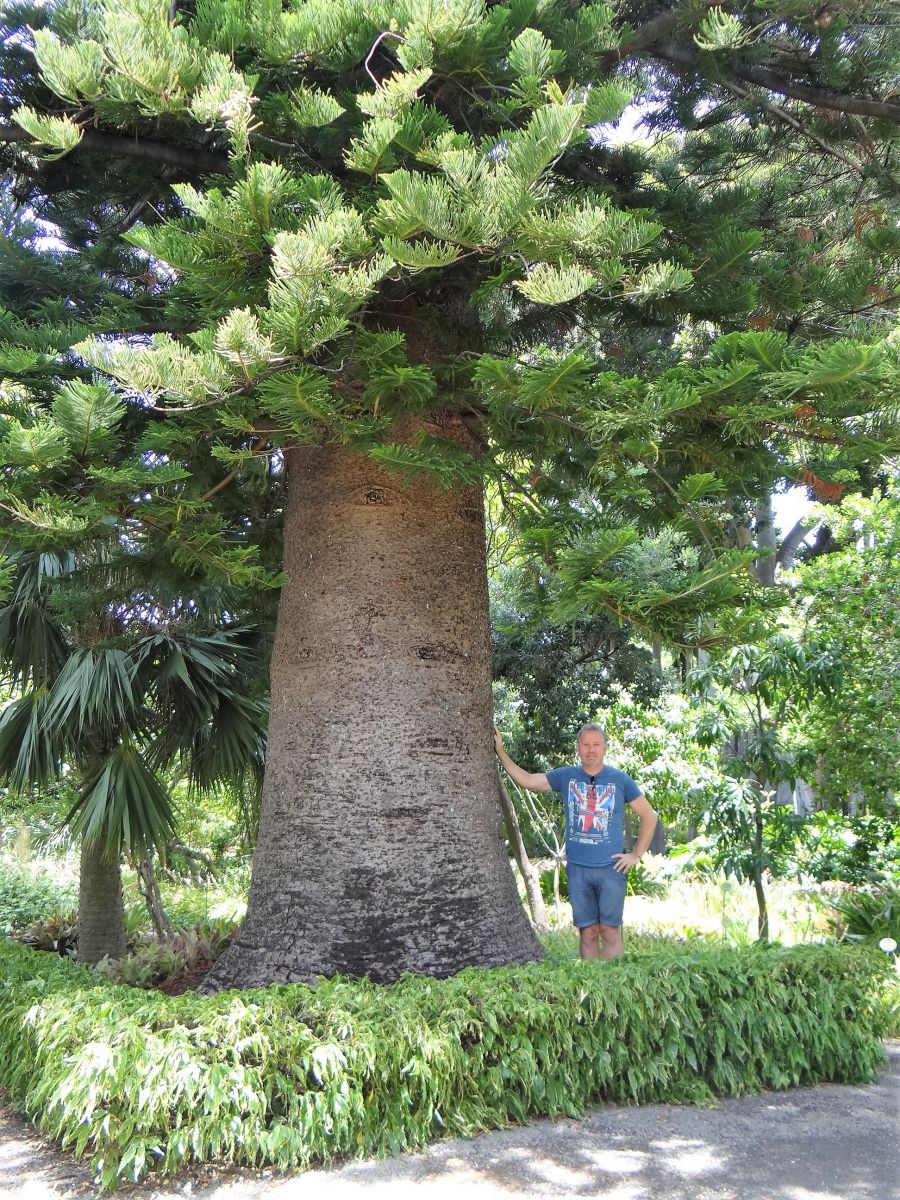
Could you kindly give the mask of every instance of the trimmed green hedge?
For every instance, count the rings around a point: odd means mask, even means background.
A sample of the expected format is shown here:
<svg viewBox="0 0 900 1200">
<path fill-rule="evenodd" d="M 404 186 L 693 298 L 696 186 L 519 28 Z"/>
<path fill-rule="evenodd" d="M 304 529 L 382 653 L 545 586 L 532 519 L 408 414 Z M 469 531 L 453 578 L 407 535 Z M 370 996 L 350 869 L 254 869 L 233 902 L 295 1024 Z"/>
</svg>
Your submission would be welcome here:
<svg viewBox="0 0 900 1200">
<path fill-rule="evenodd" d="M 313 987 L 293 985 L 207 997 L 154 995 L 113 984 L 63 960 L 0 942 L 0 1079 L 10 1099 L 76 1154 L 90 1150 L 102 1186 L 139 1178 L 153 1167 L 170 1174 L 189 1160 L 298 1167 L 340 1156 L 394 1152 L 421 1146 L 435 1136 L 468 1134 L 541 1115 L 576 1114 L 597 1101 L 707 1103 L 713 1098 L 820 1081 L 869 1081 L 883 1059 L 885 957 L 837 946 L 732 949 L 664 943 L 639 946 L 618 963 L 585 965 L 577 960 L 488 971 L 468 970 L 446 981 L 407 976 L 391 988 L 340 977 Z"/>
</svg>

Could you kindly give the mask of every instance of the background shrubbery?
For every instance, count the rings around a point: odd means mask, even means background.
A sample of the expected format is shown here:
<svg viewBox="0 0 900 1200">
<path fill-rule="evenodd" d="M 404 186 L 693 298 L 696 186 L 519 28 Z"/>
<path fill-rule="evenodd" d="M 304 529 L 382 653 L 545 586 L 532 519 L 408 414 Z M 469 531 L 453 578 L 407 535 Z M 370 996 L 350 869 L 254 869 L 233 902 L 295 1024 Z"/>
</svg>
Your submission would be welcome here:
<svg viewBox="0 0 900 1200">
<path fill-rule="evenodd" d="M 819 882 L 838 880 L 851 885 L 866 885 L 900 877 L 900 824 L 887 817 L 872 815 L 850 818 L 831 812 L 817 812 L 801 823 L 797 839 L 797 872 Z"/>
<path fill-rule="evenodd" d="M 91 1154 L 103 1185 L 138 1179 L 152 1167 L 171 1173 L 191 1159 L 294 1167 L 342 1156 L 404 1151 L 445 1133 L 467 1134 L 544 1114 L 575 1114 L 599 1100 L 706 1102 L 712 1097 L 828 1080 L 869 1080 L 884 1056 L 880 1040 L 888 1019 L 883 997 L 887 958 L 851 948 L 821 947 L 730 949 L 635 941 L 628 959 L 610 965 L 588 964 L 566 957 L 566 941 L 555 939 L 546 964 L 489 971 L 468 970 L 446 981 L 407 976 L 392 988 L 336 977 L 315 987 L 293 985 L 207 997 L 166 997 L 117 986 L 56 956 L 36 956 L 24 947 L 0 944 L 5 1000 L 0 1025 L 0 1070 L 10 1098 L 66 1146 Z"/>
<path fill-rule="evenodd" d="M 13 862 L 2 862 L 0 866 L 0 933 L 5 934 L 24 929 L 35 921 L 46 918 L 50 915 L 67 913 L 77 906 L 77 885 L 70 883 L 61 883 L 41 867 L 24 865 Z"/>
</svg>

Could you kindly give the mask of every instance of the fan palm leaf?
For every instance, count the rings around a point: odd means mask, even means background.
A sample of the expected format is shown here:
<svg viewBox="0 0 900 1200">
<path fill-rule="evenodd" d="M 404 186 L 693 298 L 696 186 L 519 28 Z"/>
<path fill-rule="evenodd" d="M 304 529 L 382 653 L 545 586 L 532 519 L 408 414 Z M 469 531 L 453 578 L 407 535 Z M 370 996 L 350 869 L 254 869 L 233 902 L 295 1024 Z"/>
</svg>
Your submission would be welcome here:
<svg viewBox="0 0 900 1200">
<path fill-rule="evenodd" d="M 145 760 L 132 738 L 125 738 L 114 747 L 86 779 L 77 802 L 66 816 L 65 823 L 89 845 L 100 843 L 110 857 L 119 857 L 126 848 L 136 857 L 142 857 L 155 851 L 165 858 L 167 844 L 174 831 L 175 815 L 169 793 Z"/>
<path fill-rule="evenodd" d="M 156 635 L 143 639 L 135 648 L 136 680 L 152 700 L 159 733 L 154 753 L 159 760 L 181 753 L 191 754 L 197 737 L 208 736 L 210 724 L 215 722 L 223 703 L 244 702 L 240 710 L 257 728 L 265 722 L 264 712 L 258 714 L 246 695 L 258 670 L 261 655 L 255 645 L 256 632 L 249 628 L 230 628 L 203 635 Z M 238 714 L 223 714 L 218 723 L 222 729 L 238 720 Z M 255 745 L 255 738 L 248 733 L 248 745 Z"/>
<path fill-rule="evenodd" d="M 0 716 L 0 777 L 16 790 L 24 791 L 47 784 L 60 776 L 64 747 L 58 738 L 54 738 L 48 718 L 49 694 L 45 689 L 35 689 L 8 704 Z"/>
<path fill-rule="evenodd" d="M 65 663 L 69 650 L 63 627 L 48 605 L 49 589 L 53 582 L 71 570 L 71 556 L 48 553 L 23 553 L 10 556 L 6 563 L 13 568 L 13 583 L 9 599 L 0 609 L 0 666 L 15 685 L 33 684 L 41 688 L 51 682 Z"/>
<path fill-rule="evenodd" d="M 249 775 L 261 780 L 265 756 L 267 707 L 261 702 L 241 696 L 232 691 L 224 691 L 219 694 L 218 704 L 210 720 L 198 728 L 185 757 L 191 782 L 196 789 L 203 791 L 225 783 L 238 784 Z"/>
<path fill-rule="evenodd" d="M 119 648 L 79 648 L 69 655 L 51 690 L 48 717 L 54 727 L 64 731 L 75 744 L 88 728 L 95 731 L 114 731 L 131 727 L 138 717 L 139 697 L 132 685 L 134 665 L 129 655 Z"/>
</svg>

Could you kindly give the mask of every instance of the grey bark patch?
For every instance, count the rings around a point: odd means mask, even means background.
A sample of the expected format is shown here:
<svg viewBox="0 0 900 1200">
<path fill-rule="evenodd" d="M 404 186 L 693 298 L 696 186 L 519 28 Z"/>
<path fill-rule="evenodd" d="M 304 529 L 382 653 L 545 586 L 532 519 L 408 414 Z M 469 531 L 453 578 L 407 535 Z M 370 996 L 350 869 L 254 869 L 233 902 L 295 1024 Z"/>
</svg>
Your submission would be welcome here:
<svg viewBox="0 0 900 1200">
<path fill-rule="evenodd" d="M 480 525 L 483 519 L 482 509 L 473 507 L 459 507 L 456 511 L 456 515 L 466 522 L 472 523 Z"/>
<path fill-rule="evenodd" d="M 454 752 L 447 739 L 440 737 L 426 737 L 421 739 L 419 743 L 410 747 L 408 753 L 415 758 L 420 758 L 424 756 L 440 756 L 451 757 Z"/>
<path fill-rule="evenodd" d="M 415 652 L 418 658 L 426 662 L 452 662 L 460 660 L 463 656 L 451 646 L 432 644 L 426 644 L 415 648 Z"/>
<path fill-rule="evenodd" d="M 400 499 L 399 495 L 394 489 L 382 486 L 371 486 L 356 489 L 353 493 L 353 503 L 364 507 L 396 505 Z"/>
<path fill-rule="evenodd" d="M 315 656 L 315 652 L 313 648 L 307 646 L 297 645 L 292 648 L 290 655 L 291 660 L 295 666 L 301 667 L 311 664 Z"/>
<path fill-rule="evenodd" d="M 417 478 L 399 494 L 367 456 L 331 445 L 290 451 L 284 565 L 290 581 L 283 590 L 272 663 L 272 703 L 261 821 L 247 913 L 241 933 L 207 979 L 204 991 L 343 973 L 390 981 L 406 971 L 443 976 L 469 966 L 538 960 L 543 953 L 522 908 L 502 844 L 491 727 L 490 642 L 481 493 L 475 488 L 442 489 L 428 478 Z M 459 522 L 460 509 L 478 511 L 478 521 Z M 401 435 L 411 440 L 419 426 L 411 421 Z M 469 436 L 460 425 L 454 434 L 461 442 Z"/>
</svg>

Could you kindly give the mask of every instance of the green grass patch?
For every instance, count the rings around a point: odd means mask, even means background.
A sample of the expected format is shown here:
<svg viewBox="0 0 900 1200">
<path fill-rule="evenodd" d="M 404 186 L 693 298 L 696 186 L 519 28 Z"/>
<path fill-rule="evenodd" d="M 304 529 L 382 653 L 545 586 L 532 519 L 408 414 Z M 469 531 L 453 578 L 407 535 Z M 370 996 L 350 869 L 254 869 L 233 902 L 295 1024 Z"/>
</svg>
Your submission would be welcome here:
<svg viewBox="0 0 900 1200">
<path fill-rule="evenodd" d="M 470 969 L 446 981 L 407 976 L 390 988 L 348 978 L 217 995 L 168 997 L 118 986 L 64 960 L 0 942 L 0 1079 L 12 1101 L 66 1148 L 91 1155 L 101 1186 L 138 1179 L 154 1168 L 169 1175 L 191 1160 L 298 1168 L 338 1157 L 392 1153 L 420 1147 L 435 1137 L 470 1134 L 543 1115 L 577 1115 L 597 1101 L 710 1103 L 715 1098 L 826 1080 L 856 1082 L 871 1080 L 883 1058 L 884 986 L 891 969 L 884 955 L 841 946 L 725 948 L 654 941 L 636 943 L 623 961 L 589 965 L 569 957 L 560 942 L 546 964 L 482 971 Z"/>
</svg>

